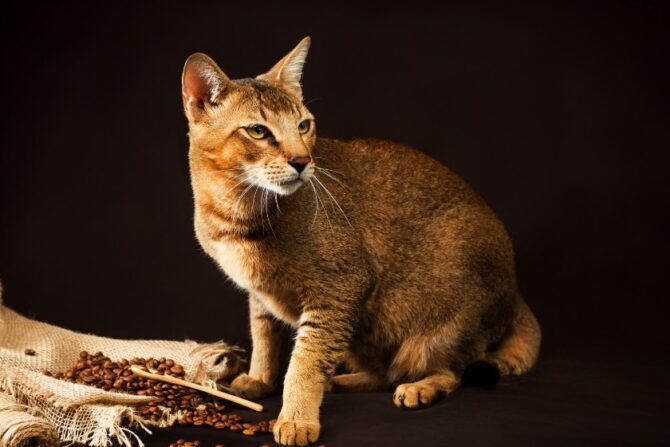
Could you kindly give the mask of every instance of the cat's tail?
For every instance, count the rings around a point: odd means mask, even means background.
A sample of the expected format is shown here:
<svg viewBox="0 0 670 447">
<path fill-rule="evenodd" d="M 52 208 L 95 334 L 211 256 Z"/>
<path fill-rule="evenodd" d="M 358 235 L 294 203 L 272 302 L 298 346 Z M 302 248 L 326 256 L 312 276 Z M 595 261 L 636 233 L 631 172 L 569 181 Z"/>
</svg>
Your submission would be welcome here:
<svg viewBox="0 0 670 447">
<path fill-rule="evenodd" d="M 542 336 L 540 325 L 525 301 L 519 295 L 517 307 L 517 313 L 508 331 L 495 349 L 487 354 L 485 361 L 495 366 L 502 375 L 520 375 L 530 370 L 536 362 L 539 355 Z"/>
<path fill-rule="evenodd" d="M 509 329 L 500 342 L 493 351 L 488 352 L 484 359 L 473 362 L 465 368 L 462 378 L 462 386 L 470 386 L 485 387 L 495 385 L 502 375 L 520 375 L 530 370 L 534 365 L 538 357 L 541 343 L 541 329 L 538 322 L 530 309 L 523 299 L 519 296 L 517 308 L 517 313 Z"/>
</svg>

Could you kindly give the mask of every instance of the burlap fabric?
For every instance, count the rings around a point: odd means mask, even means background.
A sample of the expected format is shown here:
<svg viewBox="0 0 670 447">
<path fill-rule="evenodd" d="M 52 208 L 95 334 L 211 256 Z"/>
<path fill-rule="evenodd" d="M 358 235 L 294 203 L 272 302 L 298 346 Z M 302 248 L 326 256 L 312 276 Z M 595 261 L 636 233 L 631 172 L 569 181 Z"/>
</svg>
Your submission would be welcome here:
<svg viewBox="0 0 670 447">
<path fill-rule="evenodd" d="M 42 371 L 64 371 L 76 364 L 80 351 L 101 352 L 114 360 L 138 357 L 170 358 L 185 367 L 186 379 L 211 386 L 237 372 L 240 364 L 239 349 L 224 343 L 201 344 L 191 341 L 135 340 L 120 340 L 79 333 L 26 318 L 2 305 L 2 288 L 0 284 L 0 447 L 15 447 L 36 444 L 46 446 L 59 442 L 78 442 L 98 447 L 119 443 L 129 446 L 137 431 L 157 424 L 140 418 L 135 409 L 154 398 L 109 392 L 88 386 L 70 383 L 45 376 Z M 168 426 L 176 421 L 177 415 L 166 412 L 157 425 Z M 36 355 L 26 355 L 26 349 L 33 349 Z"/>
</svg>

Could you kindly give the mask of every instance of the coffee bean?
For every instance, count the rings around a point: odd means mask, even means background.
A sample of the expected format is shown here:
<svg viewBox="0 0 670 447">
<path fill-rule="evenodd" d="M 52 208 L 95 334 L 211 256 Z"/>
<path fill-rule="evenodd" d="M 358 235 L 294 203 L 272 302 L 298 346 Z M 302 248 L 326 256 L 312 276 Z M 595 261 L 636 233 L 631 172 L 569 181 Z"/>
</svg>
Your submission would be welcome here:
<svg viewBox="0 0 670 447">
<path fill-rule="evenodd" d="M 26 350 L 25 348 L 24 354 L 30 356 L 34 356 L 36 355 L 36 351 L 34 349 L 28 348 Z"/>
<path fill-rule="evenodd" d="M 99 352 L 92 354 L 83 350 L 73 367 L 63 372 L 53 373 L 45 370 L 44 374 L 73 383 L 79 383 L 111 391 L 146 396 L 160 397 L 136 409 L 139 416 L 157 422 L 163 415 L 164 411 L 179 412 L 180 416 L 177 422 L 181 425 L 208 426 L 221 430 L 239 431 L 250 437 L 258 432 L 270 433 L 276 420 L 262 421 L 256 424 L 247 423 L 237 414 L 224 412 L 227 407 L 213 396 L 182 386 L 160 382 L 135 376 L 130 369 L 131 366 L 137 366 L 144 370 L 150 369 L 157 374 L 163 374 L 183 378 L 185 374 L 184 368 L 171 359 L 162 358 L 136 358 L 113 361 Z M 200 441 L 187 441 L 181 439 L 169 446 L 174 447 L 200 447 Z"/>
</svg>

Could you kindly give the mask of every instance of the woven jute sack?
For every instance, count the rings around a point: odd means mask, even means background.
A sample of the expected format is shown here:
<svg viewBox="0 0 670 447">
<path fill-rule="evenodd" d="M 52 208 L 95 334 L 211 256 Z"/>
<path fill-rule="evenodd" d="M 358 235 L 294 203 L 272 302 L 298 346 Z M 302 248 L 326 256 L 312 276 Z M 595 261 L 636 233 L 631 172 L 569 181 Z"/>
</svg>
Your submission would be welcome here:
<svg viewBox="0 0 670 447">
<path fill-rule="evenodd" d="M 133 437 L 142 445 L 135 432 L 139 429 L 148 430 L 151 425 L 166 426 L 172 425 L 178 416 L 167 411 L 158 422 L 145 420 L 137 414 L 136 408 L 149 402 L 154 398 L 105 391 L 97 388 L 67 382 L 44 375 L 44 371 L 58 372 L 66 370 L 78 362 L 80 351 L 102 352 L 113 360 L 155 357 L 170 358 L 184 367 L 186 380 L 214 387 L 216 383 L 237 373 L 241 362 L 239 349 L 222 342 L 200 344 L 193 341 L 135 340 L 120 340 L 79 333 L 23 317 L 2 304 L 2 288 L 0 284 L 0 447 L 18 447 L 26 444 L 48 446 L 58 442 L 77 442 L 99 447 L 120 443 L 129 446 Z"/>
</svg>

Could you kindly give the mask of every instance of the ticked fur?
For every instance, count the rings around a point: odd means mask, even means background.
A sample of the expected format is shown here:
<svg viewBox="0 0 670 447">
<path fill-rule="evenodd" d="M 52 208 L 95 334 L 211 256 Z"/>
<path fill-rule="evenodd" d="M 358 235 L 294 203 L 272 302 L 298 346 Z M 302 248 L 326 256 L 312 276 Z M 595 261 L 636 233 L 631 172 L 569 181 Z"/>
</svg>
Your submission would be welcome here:
<svg viewBox="0 0 670 447">
<path fill-rule="evenodd" d="M 512 246 L 505 229 L 484 201 L 462 180 L 444 166 L 417 150 L 387 141 L 364 139 L 342 141 L 317 138 L 314 117 L 303 104 L 300 81 L 309 43 L 307 38 L 268 72 L 254 79 L 230 80 L 207 55 L 197 54 L 187 60 L 183 80 L 184 105 L 189 123 L 190 149 L 189 158 L 195 203 L 195 232 L 202 246 L 236 284 L 248 291 L 253 350 L 248 374 L 238 377 L 231 386 L 240 394 L 253 398 L 269 393 L 278 379 L 279 321 L 295 327 L 297 337 L 284 383 L 284 402 L 275 430 L 275 440 L 284 445 L 304 445 L 317 439 L 320 431 L 319 410 L 324 391 L 354 391 L 396 388 L 393 401 L 399 408 L 418 408 L 457 388 L 465 366 L 480 359 L 496 365 L 503 374 L 520 374 L 531 369 L 538 355 L 541 335 L 538 323 L 517 291 Z M 336 366 L 344 361 L 353 373 L 333 377 Z M 264 138 L 254 138 L 262 133 L 256 125 L 269 130 Z"/>
</svg>

